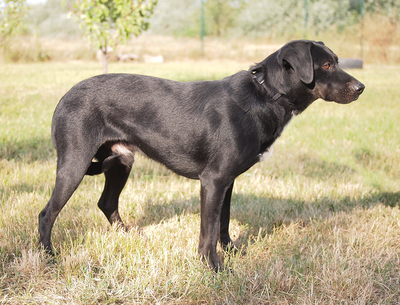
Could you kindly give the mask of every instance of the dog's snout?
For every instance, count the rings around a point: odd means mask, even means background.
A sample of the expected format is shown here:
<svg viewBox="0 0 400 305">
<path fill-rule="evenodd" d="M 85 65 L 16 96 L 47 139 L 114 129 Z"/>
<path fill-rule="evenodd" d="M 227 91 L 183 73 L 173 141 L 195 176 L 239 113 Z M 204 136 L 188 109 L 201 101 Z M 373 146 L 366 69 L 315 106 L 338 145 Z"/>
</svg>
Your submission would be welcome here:
<svg viewBox="0 0 400 305">
<path fill-rule="evenodd" d="M 362 94 L 365 88 L 365 85 L 360 82 L 356 82 L 358 83 L 353 84 L 353 86 L 352 86 L 355 92 L 360 95 L 361 94 Z"/>
</svg>

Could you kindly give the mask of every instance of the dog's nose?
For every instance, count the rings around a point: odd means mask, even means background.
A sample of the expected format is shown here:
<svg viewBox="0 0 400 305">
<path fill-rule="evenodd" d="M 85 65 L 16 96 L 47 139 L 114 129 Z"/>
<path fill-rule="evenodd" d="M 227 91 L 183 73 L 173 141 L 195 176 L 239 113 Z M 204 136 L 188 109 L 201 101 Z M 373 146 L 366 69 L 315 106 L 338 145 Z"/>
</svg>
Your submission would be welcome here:
<svg viewBox="0 0 400 305">
<path fill-rule="evenodd" d="M 360 82 L 358 82 L 354 84 L 353 87 L 354 91 L 358 93 L 356 94 L 360 94 L 358 95 L 362 94 L 363 90 L 364 92 L 365 86 L 365 85 Z"/>
</svg>

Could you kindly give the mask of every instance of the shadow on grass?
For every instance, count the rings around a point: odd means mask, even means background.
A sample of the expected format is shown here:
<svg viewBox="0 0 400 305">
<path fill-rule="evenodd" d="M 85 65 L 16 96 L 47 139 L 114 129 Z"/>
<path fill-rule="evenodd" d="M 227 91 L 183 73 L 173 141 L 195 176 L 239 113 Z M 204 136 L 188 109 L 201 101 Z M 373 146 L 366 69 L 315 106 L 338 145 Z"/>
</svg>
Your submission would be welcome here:
<svg viewBox="0 0 400 305">
<path fill-rule="evenodd" d="M 247 225 L 248 229 L 247 236 L 259 234 L 258 233 L 261 228 L 267 234 L 284 224 L 295 222 L 305 225 L 309 224 L 311 219 L 326 219 L 340 212 L 350 212 L 355 209 L 369 209 L 379 204 L 391 207 L 400 206 L 400 192 L 377 192 L 367 196 L 355 199 L 356 198 L 344 197 L 340 199 L 326 197 L 320 198 L 313 201 L 304 201 L 292 199 L 272 198 L 258 197 L 239 194 L 233 197 L 233 211 L 230 218 L 236 219 L 239 223 Z M 259 209 L 257 210 L 247 208 L 248 205 L 253 205 Z"/>
<path fill-rule="evenodd" d="M 329 162 L 317 157 L 313 155 L 302 155 L 298 157 L 298 161 L 294 163 L 303 167 L 303 171 L 297 171 L 300 173 L 308 177 L 313 178 L 322 178 L 326 179 L 328 177 L 333 177 L 331 176 L 339 177 L 350 176 L 357 172 L 356 170 L 346 165 L 340 164 L 336 162 Z"/>
<path fill-rule="evenodd" d="M 36 192 L 37 193 L 42 194 L 40 193 L 45 193 L 50 199 L 50 195 L 48 195 L 50 189 L 51 190 L 52 190 L 52 186 L 49 187 L 48 183 L 46 182 L 34 184 L 29 183 L 25 182 L 19 182 L 6 186 L 0 185 L 0 207 L 9 200 L 10 197 L 13 197 L 17 195 L 15 194 L 27 194 Z M 48 198 L 45 199 L 48 200 Z"/>
<path fill-rule="evenodd" d="M 231 218 L 248 227 L 248 235 L 258 233 L 260 229 L 264 229 L 269 232 L 285 223 L 298 222 L 306 224 L 310 221 L 310 218 L 328 218 L 339 212 L 348 212 L 357 208 L 368 209 L 380 204 L 392 207 L 400 206 L 400 192 L 378 192 L 364 197 L 355 199 L 349 197 L 345 197 L 339 200 L 326 197 L 313 201 L 301 201 L 293 199 L 269 198 L 243 194 L 234 194 L 232 199 Z M 186 201 L 172 201 L 167 204 L 146 204 L 144 215 L 137 223 L 141 227 L 159 223 L 163 220 L 169 219 L 177 215 L 193 214 L 200 213 L 200 205 L 198 197 L 193 197 Z"/>
<path fill-rule="evenodd" d="M 35 137 L 27 139 L 19 140 L 13 139 L 9 141 L 4 141 L 0 142 L 0 159 L 13 160 L 11 159 L 22 160 L 26 162 L 44 161 L 54 157 L 55 155 L 55 150 L 53 147 L 50 137 L 46 138 L 40 137 Z"/>
<path fill-rule="evenodd" d="M 38 189 L 37 188 L 36 186 L 25 182 L 20 182 L 15 184 L 6 186 L 0 186 L 0 207 L 1 207 L 3 203 L 7 202 L 8 199 L 13 196 L 17 193 L 21 194 L 22 193 L 29 193 L 33 192 Z"/>
<path fill-rule="evenodd" d="M 298 201 L 290 199 L 257 197 L 253 195 L 235 194 L 232 200 L 232 205 L 231 220 L 235 220 L 247 228 L 238 235 L 240 236 L 233 237 L 236 246 L 246 252 L 247 245 L 252 242 L 254 237 L 262 230 L 263 235 L 271 234 L 275 228 L 294 222 L 307 226 L 310 222 L 310 213 L 307 209 L 315 211 L 311 218 L 322 219 L 326 219 L 333 216 L 338 212 L 349 212 L 357 208 L 369 209 L 379 204 L 392 207 L 400 206 L 400 192 L 379 192 L 357 199 L 351 199 L 346 197 L 340 200 L 334 200 L 330 198 L 322 198 L 313 202 Z M 177 216 L 182 216 L 200 213 L 199 197 L 193 197 L 187 200 L 183 200 L 171 201 L 167 204 L 154 204 L 148 203 L 145 208 L 144 215 L 141 219 L 137 219 L 134 224 L 125 222 L 128 227 L 132 225 L 137 225 L 142 228 L 150 225 L 157 224 Z M 64 223 L 64 227 L 74 228 L 74 232 L 66 236 L 64 230 L 61 230 L 63 236 L 58 236 L 62 239 L 70 239 L 74 243 L 76 242 L 81 243 L 86 233 L 86 226 L 74 226 L 74 219 L 69 219 Z M 104 216 L 104 223 L 108 222 Z M 255 200 L 259 203 L 254 204 Z"/>
</svg>

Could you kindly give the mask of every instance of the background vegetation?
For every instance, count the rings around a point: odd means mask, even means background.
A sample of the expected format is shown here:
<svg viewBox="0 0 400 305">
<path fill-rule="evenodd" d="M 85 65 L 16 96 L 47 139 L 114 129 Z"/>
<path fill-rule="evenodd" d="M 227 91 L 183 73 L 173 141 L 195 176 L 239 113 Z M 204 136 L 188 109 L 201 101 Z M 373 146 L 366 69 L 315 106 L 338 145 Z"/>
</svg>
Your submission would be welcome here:
<svg viewBox="0 0 400 305">
<path fill-rule="evenodd" d="M 359 101 L 345 106 L 317 101 L 303 114 L 294 119 L 277 142 L 272 157 L 239 177 L 234 189 L 231 231 L 236 244 L 242 250 L 237 254 L 219 253 L 229 271 L 214 274 L 196 257 L 199 229 L 199 183 L 175 175 L 159 165 L 141 156 L 137 156 L 133 171 L 121 198 L 121 217 L 134 228 L 126 234 L 113 229 L 96 206 L 105 180 L 100 176 L 86 178 L 61 213 L 54 226 L 53 243 L 58 255 L 50 260 L 37 249 L 38 238 L 37 227 L 38 214 L 49 199 L 54 184 L 56 160 L 50 137 L 51 116 L 58 101 L 77 81 L 101 73 L 101 64 L 93 61 L 95 52 L 58 0 L 49 0 L 44 4 L 31 6 L 17 36 L 12 37 L 2 51 L 0 63 L 0 240 L 0 304 L 400 304 L 400 106 L 400 64 L 398 17 L 398 1 L 365 1 L 363 24 L 358 1 L 308 1 L 308 19 L 305 23 L 304 1 L 246 1 L 217 1 L 224 9 L 222 15 L 210 1 L 205 1 L 206 29 L 203 57 L 200 46 L 200 1 L 159 0 L 151 20 L 149 32 L 129 42 L 115 51 L 140 55 L 138 63 L 111 62 L 108 71 L 146 74 L 183 81 L 219 79 L 260 61 L 289 39 L 306 37 L 323 41 L 341 57 L 357 57 L 361 55 L 360 42 L 363 37 L 364 69 L 349 71 L 367 86 Z M 141 63 L 143 54 L 163 55 L 166 61 L 163 65 Z"/>
<path fill-rule="evenodd" d="M 279 45 L 291 39 L 306 38 L 325 41 L 342 57 L 362 57 L 368 63 L 400 63 L 399 43 L 400 39 L 400 30 L 398 26 L 400 11 L 399 1 L 373 0 L 309 0 L 305 1 L 285 0 L 278 1 L 268 0 L 253 1 L 245 0 L 216 0 L 204 2 L 205 36 L 206 52 L 200 51 L 201 15 L 201 0 L 159 0 L 149 21 L 150 27 L 144 37 L 132 38 L 126 47 L 119 48 L 114 52 L 137 52 L 140 48 L 138 55 L 149 54 L 156 55 L 160 54 L 170 60 L 199 59 L 203 53 L 208 58 L 218 58 L 218 51 L 213 51 L 223 46 L 226 57 L 236 60 L 243 59 L 235 52 L 240 49 L 244 53 L 248 54 L 247 45 L 252 44 L 255 50 L 265 53 L 265 45 Z M 30 5 L 29 11 L 24 18 L 22 36 L 15 37 L 3 52 L 3 58 L 7 61 L 36 61 L 94 59 L 95 50 L 91 49 L 89 42 L 83 35 L 76 22 L 68 12 L 68 6 L 63 6 L 60 0 L 48 0 L 42 4 Z M 191 42 L 190 53 L 185 47 L 177 48 L 171 54 L 167 44 L 174 43 L 179 44 L 183 42 L 186 47 Z M 165 39 L 150 47 L 148 41 L 154 41 L 154 37 Z M 246 55 L 245 60 L 261 60 L 251 55 Z"/>
</svg>

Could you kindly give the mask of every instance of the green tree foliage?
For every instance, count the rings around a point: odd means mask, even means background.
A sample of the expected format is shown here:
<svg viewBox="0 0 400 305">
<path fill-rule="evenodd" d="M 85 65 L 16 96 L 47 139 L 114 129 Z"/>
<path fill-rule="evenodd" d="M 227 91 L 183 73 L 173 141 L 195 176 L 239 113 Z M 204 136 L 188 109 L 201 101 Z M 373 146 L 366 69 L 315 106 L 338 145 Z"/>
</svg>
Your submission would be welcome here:
<svg viewBox="0 0 400 305">
<path fill-rule="evenodd" d="M 69 18 L 69 13 L 67 9 L 60 0 L 48 0 L 44 3 L 35 4 L 30 8 L 29 13 L 26 19 L 29 24 L 29 28 L 25 30 L 42 37 L 78 37 L 81 31 L 75 19 Z"/>
<path fill-rule="evenodd" d="M 157 10 L 151 18 L 152 27 L 152 31 L 158 34 L 162 34 L 178 36 L 187 36 L 194 37 L 200 35 L 201 5 L 201 0 L 180 0 L 178 6 L 176 0 L 164 0 L 159 2 Z M 246 0 L 204 0 L 205 11 L 206 35 L 211 36 L 223 37 L 229 34 L 229 30 L 234 29 L 237 25 L 237 20 L 241 12 L 245 5 L 253 5 Z"/>
<path fill-rule="evenodd" d="M 291 37 L 304 35 L 305 31 L 311 33 L 320 33 L 332 28 L 340 31 L 360 22 L 360 0 L 308 0 L 308 17 L 306 23 L 306 8 L 304 0 L 256 0 L 205 0 L 206 35 L 225 36 L 231 33 L 244 36 L 268 36 L 272 37 L 286 35 Z M 181 0 L 178 6 L 175 0 L 164 0 L 159 2 L 159 8 L 151 19 L 153 33 L 181 36 L 200 36 L 201 0 Z M 388 17 L 397 23 L 400 18 L 400 0 L 363 0 L 363 11 L 371 15 L 378 14 Z"/>
<path fill-rule="evenodd" d="M 247 2 L 246 8 L 240 16 L 238 24 L 243 33 L 249 33 L 252 35 L 264 35 L 277 36 L 285 34 L 304 33 L 304 31 L 312 31 L 316 33 L 324 31 L 333 26 L 341 28 L 356 21 L 355 14 L 351 9 L 349 0 L 308 0 L 308 4 L 306 7 L 304 1 L 290 0 L 275 1 L 273 0 L 260 0 L 252 3 Z M 308 14 L 306 20 L 306 9 Z"/>
<path fill-rule="evenodd" d="M 77 19 L 94 47 L 101 50 L 103 54 L 103 71 L 107 74 L 107 54 L 111 48 L 115 48 L 119 44 L 123 44 L 130 38 L 132 34 L 138 36 L 143 31 L 147 30 L 149 26 L 148 18 L 150 17 L 158 0 L 76 0 L 73 2 L 66 2 L 70 11 Z"/>
<path fill-rule="evenodd" d="M 226 35 L 229 29 L 234 27 L 236 25 L 236 21 L 241 11 L 245 4 L 245 0 L 209 0 L 205 2 L 205 11 L 207 18 L 208 28 L 207 26 L 208 34 L 215 35 L 219 37 Z"/>
<path fill-rule="evenodd" d="M 400 1 L 398 0 L 364 0 L 365 2 L 364 7 L 365 5 L 365 10 L 370 13 L 377 13 L 381 14 L 390 18 L 393 23 L 396 22 L 396 23 L 400 21 Z"/>
<path fill-rule="evenodd" d="M 5 48 L 6 40 L 14 34 L 16 34 L 20 30 L 22 21 L 27 11 L 26 4 L 26 0 L 0 0 L 0 47 Z"/>
<path fill-rule="evenodd" d="M 338 0 L 334 1 L 328 0 L 309 0 L 310 4 L 309 7 L 309 11 L 310 21 L 308 25 L 309 26 L 308 30 L 314 31 L 315 33 L 322 32 L 335 25 L 339 30 L 344 28 L 348 25 L 352 24 L 357 21 L 357 17 L 356 19 L 353 10 L 352 12 L 349 0 Z"/>
<path fill-rule="evenodd" d="M 278 36 L 284 34 L 302 33 L 306 31 L 317 33 L 322 32 L 335 26 L 339 31 L 360 21 L 361 4 L 363 4 L 363 11 L 371 15 L 379 14 L 388 17 L 394 25 L 400 21 L 400 0 L 340 0 L 308 0 L 308 17 L 306 23 L 306 10 L 305 1 L 289 0 L 259 0 L 257 1 L 246 1 L 245 8 L 240 15 L 237 25 L 238 29 L 243 33 L 255 36 L 262 35 Z"/>
<path fill-rule="evenodd" d="M 200 32 L 200 0 L 180 0 L 178 6 L 176 0 L 163 0 L 158 2 L 157 9 L 151 17 L 150 22 L 152 26 L 150 31 L 157 34 L 166 35 L 172 35 L 180 37 L 184 36 L 189 37 L 199 36 Z"/>
<path fill-rule="evenodd" d="M 293 29 L 297 29 L 302 27 L 304 18 L 304 2 L 295 0 L 276 1 L 274 0 L 260 0 L 251 2 L 251 5 L 248 1 L 246 6 L 239 18 L 238 23 L 238 27 L 241 33 L 246 36 L 249 35 L 254 36 L 279 35 L 284 32 L 293 31 Z"/>
</svg>

